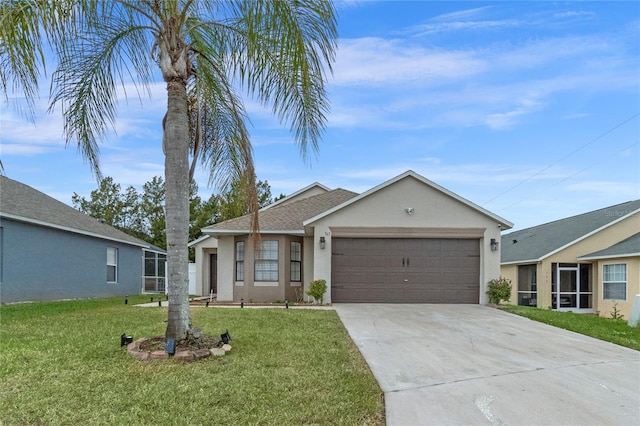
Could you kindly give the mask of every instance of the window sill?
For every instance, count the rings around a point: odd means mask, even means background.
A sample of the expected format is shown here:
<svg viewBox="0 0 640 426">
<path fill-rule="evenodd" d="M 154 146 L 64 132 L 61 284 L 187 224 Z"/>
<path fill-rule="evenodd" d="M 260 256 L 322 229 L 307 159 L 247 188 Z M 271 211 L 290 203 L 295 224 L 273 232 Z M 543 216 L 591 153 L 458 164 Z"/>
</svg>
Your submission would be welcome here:
<svg viewBox="0 0 640 426">
<path fill-rule="evenodd" d="M 277 287 L 279 286 L 279 282 L 275 281 L 273 282 L 254 282 L 254 287 Z"/>
</svg>

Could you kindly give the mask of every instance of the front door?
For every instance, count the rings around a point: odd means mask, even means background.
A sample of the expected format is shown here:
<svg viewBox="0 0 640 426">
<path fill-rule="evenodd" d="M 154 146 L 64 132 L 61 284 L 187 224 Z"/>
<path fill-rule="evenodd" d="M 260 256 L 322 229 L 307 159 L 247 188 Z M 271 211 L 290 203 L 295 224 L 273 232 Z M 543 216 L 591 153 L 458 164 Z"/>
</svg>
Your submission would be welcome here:
<svg viewBox="0 0 640 426">
<path fill-rule="evenodd" d="M 555 281 L 552 287 L 552 307 L 557 310 L 572 311 L 591 311 L 592 305 L 592 289 L 590 280 L 589 265 L 583 264 L 560 264 L 556 267 L 555 274 Z"/>
</svg>

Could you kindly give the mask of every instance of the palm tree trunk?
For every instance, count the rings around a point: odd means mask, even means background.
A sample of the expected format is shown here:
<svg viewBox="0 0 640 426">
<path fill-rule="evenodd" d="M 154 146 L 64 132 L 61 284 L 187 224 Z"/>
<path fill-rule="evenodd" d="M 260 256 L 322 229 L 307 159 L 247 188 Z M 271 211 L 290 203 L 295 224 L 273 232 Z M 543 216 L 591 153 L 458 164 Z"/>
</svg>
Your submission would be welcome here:
<svg viewBox="0 0 640 426">
<path fill-rule="evenodd" d="M 189 167 L 188 154 L 189 146 L 188 113 L 186 85 L 185 80 L 177 78 L 167 82 L 168 100 L 168 108 L 164 131 L 163 141 L 165 150 L 166 226 L 168 274 L 168 290 L 169 306 L 166 338 L 173 338 L 177 341 L 184 339 L 190 324 L 188 292 L 188 255 L 189 215 Z"/>
</svg>

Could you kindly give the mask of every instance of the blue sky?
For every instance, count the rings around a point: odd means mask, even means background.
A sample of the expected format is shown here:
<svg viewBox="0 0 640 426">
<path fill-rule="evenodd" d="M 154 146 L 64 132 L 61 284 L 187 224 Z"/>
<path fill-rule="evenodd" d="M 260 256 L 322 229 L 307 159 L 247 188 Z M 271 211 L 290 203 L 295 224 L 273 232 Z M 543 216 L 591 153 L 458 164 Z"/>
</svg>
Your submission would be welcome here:
<svg viewBox="0 0 640 426">
<path fill-rule="evenodd" d="M 291 193 L 313 182 L 363 192 L 410 169 L 516 224 L 514 230 L 640 198 L 640 2 L 527 2 L 337 1 L 339 13 L 339 52 L 328 86 L 332 108 L 318 156 L 304 162 L 288 131 L 250 98 L 245 102 L 252 121 L 251 132 L 258 178 L 269 182 L 274 195 Z M 49 102 L 43 92 L 35 125 L 25 120 L 13 107 L 20 103 L 19 94 L 11 94 L 10 103 L 0 105 L 0 152 L 6 175 L 70 204 L 73 192 L 86 196 L 98 186 L 88 166 L 73 145 L 65 149 L 60 110 L 45 114 Z M 115 131 L 101 146 L 102 173 L 124 186 L 140 186 L 154 176 L 163 174 L 160 122 L 167 101 L 161 78 L 152 88 L 152 98 L 122 97 Z M 197 179 L 202 195 L 208 198 L 207 172 L 200 170 Z M 48 80 L 41 87 L 48 91 Z"/>
</svg>

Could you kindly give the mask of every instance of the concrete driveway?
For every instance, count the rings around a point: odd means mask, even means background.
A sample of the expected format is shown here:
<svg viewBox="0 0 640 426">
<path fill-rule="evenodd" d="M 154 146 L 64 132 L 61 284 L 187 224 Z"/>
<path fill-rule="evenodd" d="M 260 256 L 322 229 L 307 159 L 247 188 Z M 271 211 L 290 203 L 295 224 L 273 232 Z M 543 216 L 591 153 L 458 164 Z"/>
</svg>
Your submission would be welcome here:
<svg viewBox="0 0 640 426">
<path fill-rule="evenodd" d="M 480 305 L 402 305 L 380 304 L 335 304 L 335 309 L 366 360 L 385 394 L 386 416 L 388 425 L 626 425 L 640 425 L 640 352 L 556 328 Z"/>
</svg>

